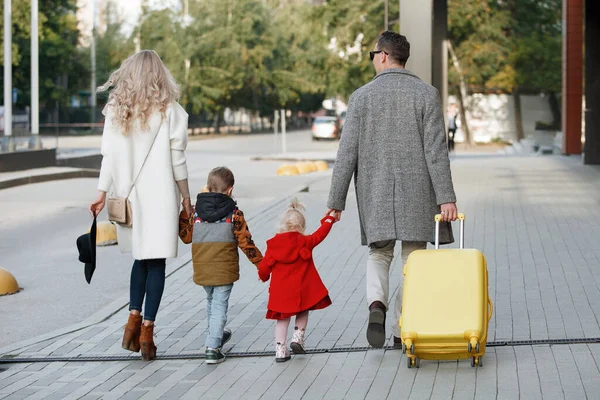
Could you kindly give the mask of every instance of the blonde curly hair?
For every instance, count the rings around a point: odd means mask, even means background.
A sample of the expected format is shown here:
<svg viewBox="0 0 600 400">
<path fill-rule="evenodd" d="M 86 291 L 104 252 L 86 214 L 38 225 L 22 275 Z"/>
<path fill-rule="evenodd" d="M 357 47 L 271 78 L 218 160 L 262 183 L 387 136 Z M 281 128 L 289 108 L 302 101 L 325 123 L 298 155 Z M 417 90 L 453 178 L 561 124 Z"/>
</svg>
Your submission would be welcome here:
<svg viewBox="0 0 600 400">
<path fill-rule="evenodd" d="M 289 207 L 284 213 L 280 222 L 279 226 L 278 233 L 295 232 L 304 233 L 306 225 L 305 218 L 302 212 L 305 211 L 305 206 L 296 199 L 298 198 L 293 198 L 290 203 Z"/>
<path fill-rule="evenodd" d="M 148 129 L 148 118 L 156 109 L 164 116 L 167 106 L 179 98 L 179 88 L 175 80 L 156 52 L 152 50 L 142 50 L 127 58 L 116 71 L 111 74 L 106 83 L 99 87 L 97 91 L 102 92 L 111 89 L 108 104 L 114 110 L 112 121 L 122 129 L 124 136 L 129 133 L 133 121 L 138 120 L 142 129 Z"/>
</svg>

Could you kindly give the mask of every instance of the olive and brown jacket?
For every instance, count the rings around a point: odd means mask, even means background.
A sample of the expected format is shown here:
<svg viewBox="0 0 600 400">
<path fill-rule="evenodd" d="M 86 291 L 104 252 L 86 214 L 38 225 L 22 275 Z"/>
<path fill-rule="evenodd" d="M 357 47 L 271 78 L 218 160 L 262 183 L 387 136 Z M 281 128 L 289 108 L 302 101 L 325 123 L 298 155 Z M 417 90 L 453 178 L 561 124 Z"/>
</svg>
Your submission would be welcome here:
<svg viewBox="0 0 600 400">
<path fill-rule="evenodd" d="M 242 211 L 238 209 L 235 201 L 229 196 L 219 193 L 208 192 L 198 194 L 197 198 L 192 241 L 192 257 L 194 272 L 193 278 L 195 283 L 202 286 L 218 286 L 230 284 L 239 279 L 239 260 L 238 247 L 244 252 L 246 256 L 257 268 L 262 258 L 262 254 L 253 241 Z"/>
</svg>

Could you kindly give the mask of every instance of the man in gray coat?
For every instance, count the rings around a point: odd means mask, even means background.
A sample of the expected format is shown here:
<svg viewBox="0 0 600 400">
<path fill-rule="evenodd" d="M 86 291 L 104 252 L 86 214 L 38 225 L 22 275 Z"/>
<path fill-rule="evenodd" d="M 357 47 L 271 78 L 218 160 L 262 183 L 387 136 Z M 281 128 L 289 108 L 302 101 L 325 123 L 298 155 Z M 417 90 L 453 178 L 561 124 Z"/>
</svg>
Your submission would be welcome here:
<svg viewBox="0 0 600 400">
<path fill-rule="evenodd" d="M 389 31 L 382 34 L 370 56 L 377 74 L 372 81 L 355 91 L 350 98 L 346 120 L 334 168 L 328 203 L 328 213 L 335 212 L 338 219 L 345 208 L 350 180 L 354 177 L 361 231 L 362 245 L 369 245 L 366 279 L 367 300 L 369 307 L 368 341 L 372 347 L 383 347 L 386 339 L 385 323 L 389 292 L 389 272 L 396 240 L 402 241 L 402 259 L 403 265 L 412 251 L 426 248 L 426 242 L 434 242 L 434 215 L 441 212 L 443 221 L 440 225 L 440 243 L 454 242 L 450 222 L 457 218 L 456 199 L 452 181 L 441 101 L 437 90 L 404 68 L 410 52 L 410 46 L 405 36 Z M 401 309 L 402 289 L 398 289 L 392 326 L 395 346 L 400 346 L 400 330 L 398 325 Z"/>
</svg>

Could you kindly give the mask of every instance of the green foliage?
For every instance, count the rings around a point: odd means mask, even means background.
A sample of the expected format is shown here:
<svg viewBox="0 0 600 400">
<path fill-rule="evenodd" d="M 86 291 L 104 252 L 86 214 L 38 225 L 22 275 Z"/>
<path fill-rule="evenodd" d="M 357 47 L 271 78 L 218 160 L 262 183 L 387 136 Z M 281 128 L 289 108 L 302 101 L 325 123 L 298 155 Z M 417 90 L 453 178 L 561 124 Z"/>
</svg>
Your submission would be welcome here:
<svg viewBox="0 0 600 400">
<path fill-rule="evenodd" d="M 226 107 L 251 109 L 268 116 L 277 108 L 307 111 L 318 109 L 325 96 L 347 96 L 372 79 L 375 73 L 368 56 L 384 26 L 384 1 L 346 0 L 329 0 L 316 5 L 300 0 L 189 0 L 189 17 L 178 8 L 158 10 L 144 5 L 138 25 L 128 38 L 122 32 L 122 22 L 115 8 L 116 0 L 109 0 L 102 12 L 107 29 L 96 37 L 97 83 L 101 84 L 124 59 L 135 51 L 135 39 L 140 38 L 140 47 L 156 50 L 181 85 L 182 95 L 181 101 L 190 112 L 218 114 Z M 495 91 L 510 92 L 517 88 L 528 91 L 558 92 L 561 85 L 561 0 L 448 0 L 449 37 L 457 54 L 470 91 Z M 75 17 L 76 0 L 40 0 L 40 95 L 42 104 L 67 103 L 69 96 L 80 90 L 89 91 L 90 61 L 89 48 L 77 45 L 80 39 Z M 29 104 L 29 36 L 30 0 L 13 0 L 13 52 L 14 84 L 20 91 L 19 104 Z M 389 29 L 398 30 L 398 1 L 389 1 Z M 449 79 L 451 90 L 457 87 L 459 80 L 454 68 L 450 66 Z"/>
<path fill-rule="evenodd" d="M 311 18 L 311 7 L 306 4 L 284 4 L 276 7 L 263 1 L 251 0 L 209 0 L 190 2 L 190 22 L 185 23 L 183 16 L 169 10 L 152 11 L 144 10 L 140 32 L 142 48 L 153 48 L 159 53 L 182 87 L 182 103 L 195 114 L 205 110 L 216 114 L 226 107 L 251 109 L 270 115 L 274 108 L 302 108 L 310 103 L 311 110 L 315 108 L 312 102 L 307 103 L 306 98 L 325 91 L 325 84 L 319 79 L 327 59 L 325 35 L 318 35 L 319 27 Z"/>
<path fill-rule="evenodd" d="M 39 0 L 39 31 L 40 35 L 39 44 L 39 59 L 40 105 L 57 103 L 66 106 L 70 95 L 75 93 L 86 84 L 86 72 L 84 56 L 78 48 L 79 33 L 75 14 L 76 8 L 76 0 Z M 31 0 L 12 1 L 13 20 L 13 85 L 18 91 L 17 107 L 22 107 L 29 104 L 30 90 L 30 30 Z M 4 81 L 0 85 L 0 90 L 3 91 Z M 2 25 L 0 29 L 4 29 L 2 16 Z M 0 60 L 3 64 L 3 53 Z"/>
<path fill-rule="evenodd" d="M 354 90 L 370 81 L 375 75 L 372 63 L 368 56 L 368 52 L 373 49 L 378 37 L 384 31 L 385 7 L 384 1 L 346 0 L 330 0 L 321 6 L 313 8 L 314 19 L 320 20 L 326 33 L 327 41 L 335 37 L 336 45 L 336 50 L 328 52 L 327 61 L 324 72 L 327 83 L 327 95 L 341 95 L 347 98 Z M 398 31 L 398 2 L 389 0 L 389 29 Z M 352 48 L 359 43 L 358 52 L 348 51 L 347 48 Z M 362 38 L 359 42 L 358 38 Z"/>
<path fill-rule="evenodd" d="M 468 85 L 481 90 L 488 88 L 494 88 L 506 91 L 510 91 L 514 85 L 515 77 L 515 72 L 511 67 L 509 58 L 512 48 L 512 44 L 508 32 L 511 22 L 511 15 L 508 9 L 496 0 L 448 0 L 448 9 L 449 38 L 452 42 Z M 449 87 L 457 87 L 459 81 L 456 72 L 453 67 L 449 76 Z"/>
<path fill-rule="evenodd" d="M 562 0 L 511 0 L 513 13 L 516 22 L 513 27 L 514 45 L 514 51 L 511 59 L 517 72 L 516 84 L 525 90 L 536 92 L 560 92 L 562 84 L 562 65 L 561 61 L 562 51 L 562 23 L 561 18 Z"/>
<path fill-rule="evenodd" d="M 448 0 L 449 37 L 456 51 L 466 80 L 472 91 L 495 90 L 505 92 L 511 92 L 517 87 L 533 92 L 558 92 L 561 86 L 561 0 Z M 452 67 L 449 74 L 449 83 L 451 88 L 457 88 L 459 80 L 456 71 Z"/>
</svg>

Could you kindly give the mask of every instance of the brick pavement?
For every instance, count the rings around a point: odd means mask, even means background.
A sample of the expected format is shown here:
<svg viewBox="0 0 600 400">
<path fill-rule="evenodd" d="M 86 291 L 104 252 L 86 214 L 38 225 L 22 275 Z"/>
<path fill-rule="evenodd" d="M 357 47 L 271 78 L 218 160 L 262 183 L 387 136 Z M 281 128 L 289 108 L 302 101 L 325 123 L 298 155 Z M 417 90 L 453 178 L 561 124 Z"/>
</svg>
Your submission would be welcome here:
<svg viewBox="0 0 600 400">
<path fill-rule="evenodd" d="M 600 344 L 581 344 L 489 347 L 482 368 L 473 371 L 468 362 L 422 362 L 420 370 L 408 370 L 401 352 L 388 350 L 324 353 L 297 357 L 287 364 L 275 364 L 271 357 L 231 358 L 217 367 L 204 365 L 199 359 L 185 360 L 184 356 L 202 354 L 205 331 L 205 291 L 191 282 L 191 268 L 188 264 L 169 276 L 156 327 L 159 355 L 181 358 L 144 363 L 136 360 L 113 362 L 61 362 L 0 365 L 9 369 L 0 374 L 0 397 L 13 398 L 221 398 L 236 396 L 243 398 L 465 398 L 600 398 Z M 491 156 L 459 156 L 453 159 L 452 168 L 461 211 L 467 213 L 466 246 L 482 249 L 488 260 L 490 294 L 496 309 L 489 328 L 489 341 L 600 338 L 600 244 L 597 239 L 600 235 L 600 168 L 581 165 L 579 158 L 556 157 L 511 157 Z M 308 347 L 324 349 L 367 346 L 365 334 L 367 316 L 364 301 L 364 273 L 367 251 L 360 244 L 354 195 L 350 195 L 349 208 L 325 242 L 315 250 L 315 260 L 333 300 L 333 306 L 310 314 L 307 342 Z M 242 257 L 242 277 L 232 292 L 228 326 L 235 332 L 226 350 L 236 352 L 273 350 L 273 323 L 264 319 L 268 287 L 257 280 L 254 268 Z M 10 353 L 19 357 L 128 355 L 119 346 L 127 312 L 122 310 L 100 324 Z M 310 192 L 297 195 L 308 206 L 308 228 L 315 228 L 324 210 L 329 182 L 326 178 L 310 186 Z M 260 247 L 271 236 L 284 203 L 253 217 L 249 227 Z M 391 280 L 392 297 L 400 281 L 401 266 L 395 262 Z"/>
</svg>

